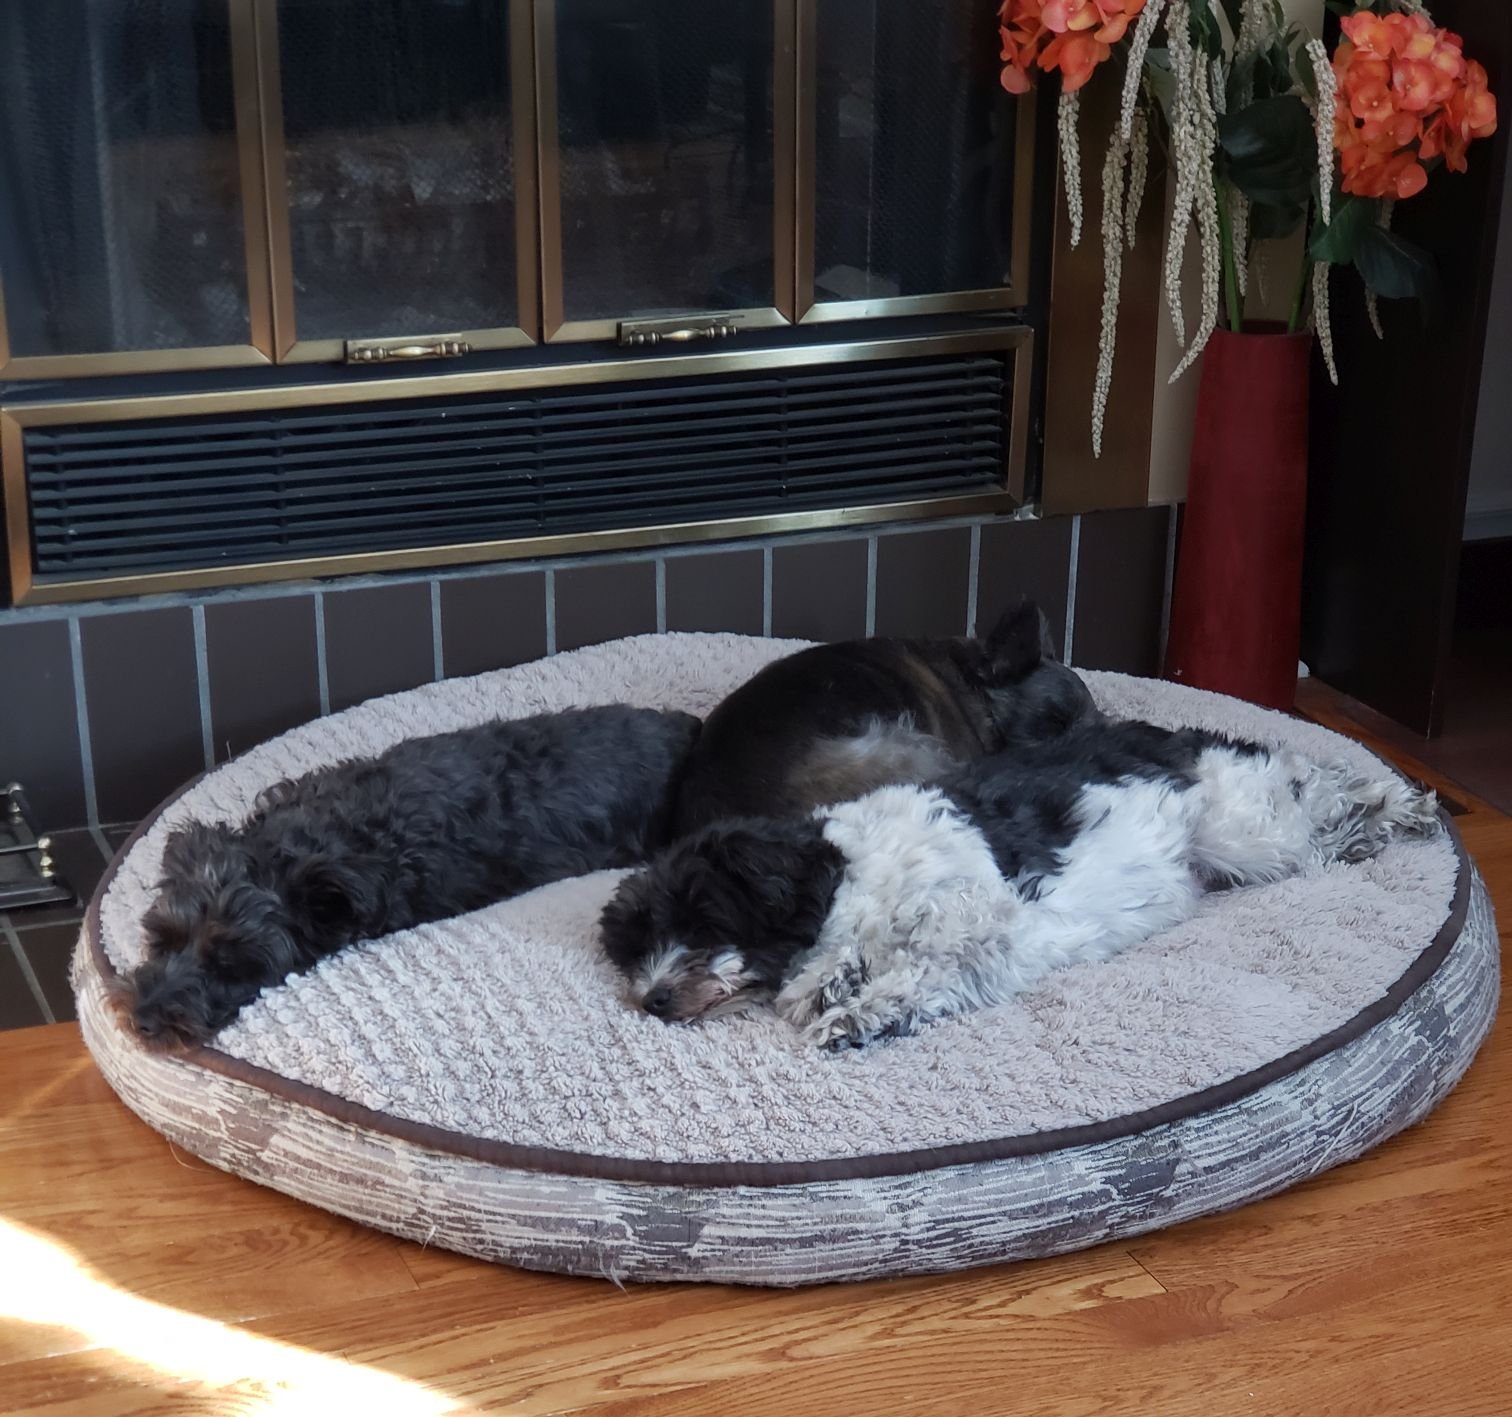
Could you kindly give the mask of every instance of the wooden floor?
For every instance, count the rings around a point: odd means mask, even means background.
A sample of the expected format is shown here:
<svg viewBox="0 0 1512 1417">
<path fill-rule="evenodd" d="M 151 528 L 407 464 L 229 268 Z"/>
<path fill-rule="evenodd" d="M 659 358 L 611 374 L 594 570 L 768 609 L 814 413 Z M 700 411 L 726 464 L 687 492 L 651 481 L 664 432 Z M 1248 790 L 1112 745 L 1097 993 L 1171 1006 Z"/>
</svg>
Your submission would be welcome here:
<svg viewBox="0 0 1512 1417">
<path fill-rule="evenodd" d="M 1284 1195 L 1236 1213 L 1073 1256 L 946 1277 L 785 1292 L 658 1286 L 621 1292 L 607 1283 L 518 1273 L 392 1240 L 216 1172 L 175 1150 L 125 1111 L 95 1074 L 72 1024 L 0 1034 L 0 1412 L 61 1414 L 306 1412 L 332 1417 L 495 1410 L 517 1413 L 691 1414 L 988 1413 L 1137 1413 L 1144 1417 L 1411 1412 L 1416 1417 L 1512 1413 L 1512 1026 L 1504 1019 L 1464 1083 L 1428 1121 L 1365 1158 Z M 1502 920 L 1512 922 L 1512 821 L 1470 799 L 1460 827 L 1492 886 Z M 1303 704 L 1316 717 L 1339 724 L 1341 706 L 1314 688 Z"/>
</svg>

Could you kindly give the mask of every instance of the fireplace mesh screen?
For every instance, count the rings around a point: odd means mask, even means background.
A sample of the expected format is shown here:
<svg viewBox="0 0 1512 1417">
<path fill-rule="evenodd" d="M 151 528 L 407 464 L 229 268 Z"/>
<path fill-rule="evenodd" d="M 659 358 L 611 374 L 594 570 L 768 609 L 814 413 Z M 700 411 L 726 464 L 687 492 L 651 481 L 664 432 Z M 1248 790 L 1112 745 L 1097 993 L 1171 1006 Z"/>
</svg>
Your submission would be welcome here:
<svg viewBox="0 0 1512 1417">
<path fill-rule="evenodd" d="M 169 419 L 30 427 L 24 442 L 36 581 L 75 580 L 131 573 L 234 566 L 333 554 L 384 551 L 923 500 L 1002 489 L 1007 455 L 1012 357 L 993 353 L 834 365 L 768 372 Z"/>
</svg>

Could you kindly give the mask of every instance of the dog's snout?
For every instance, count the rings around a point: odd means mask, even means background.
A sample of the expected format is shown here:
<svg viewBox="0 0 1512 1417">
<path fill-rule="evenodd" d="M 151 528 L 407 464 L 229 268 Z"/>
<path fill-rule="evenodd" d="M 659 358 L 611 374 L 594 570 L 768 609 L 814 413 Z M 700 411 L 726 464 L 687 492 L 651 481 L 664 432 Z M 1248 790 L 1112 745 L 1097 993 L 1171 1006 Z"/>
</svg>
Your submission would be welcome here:
<svg viewBox="0 0 1512 1417">
<path fill-rule="evenodd" d="M 673 999 L 672 991 L 665 987 L 659 987 L 647 992 L 642 1001 L 642 1005 L 645 1011 L 657 1017 L 665 1017 L 671 1010 Z"/>
</svg>

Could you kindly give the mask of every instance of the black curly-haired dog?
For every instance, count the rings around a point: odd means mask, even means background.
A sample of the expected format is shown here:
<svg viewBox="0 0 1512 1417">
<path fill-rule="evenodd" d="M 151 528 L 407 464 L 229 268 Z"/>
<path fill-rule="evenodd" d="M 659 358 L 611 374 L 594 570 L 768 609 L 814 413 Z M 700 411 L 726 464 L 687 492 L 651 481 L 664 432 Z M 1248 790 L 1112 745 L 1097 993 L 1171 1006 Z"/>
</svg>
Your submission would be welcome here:
<svg viewBox="0 0 1512 1417">
<path fill-rule="evenodd" d="M 457 915 L 572 875 L 642 863 L 668 840 L 673 789 L 700 724 L 692 715 L 616 705 L 559 712 L 401 742 L 376 758 L 344 762 L 265 790 L 250 817 L 239 826 L 192 824 L 169 837 L 160 894 L 144 919 L 150 958 L 126 981 L 124 1002 L 140 1037 L 163 1046 L 202 1042 L 232 1020 L 259 992 L 354 942 Z"/>
</svg>

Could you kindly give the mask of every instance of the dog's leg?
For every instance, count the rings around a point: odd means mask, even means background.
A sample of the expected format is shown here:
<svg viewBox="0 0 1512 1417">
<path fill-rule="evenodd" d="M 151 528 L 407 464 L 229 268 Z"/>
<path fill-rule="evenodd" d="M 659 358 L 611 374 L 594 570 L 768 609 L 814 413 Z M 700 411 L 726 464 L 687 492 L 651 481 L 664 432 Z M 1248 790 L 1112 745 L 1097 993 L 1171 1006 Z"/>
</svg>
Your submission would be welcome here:
<svg viewBox="0 0 1512 1417">
<path fill-rule="evenodd" d="M 831 1051 L 863 1047 L 875 1041 L 907 1035 L 926 1024 L 966 1008 L 957 971 L 952 969 L 884 966 L 878 971 L 862 956 L 827 961 L 829 972 L 817 967 L 809 972 L 799 989 L 783 989 L 778 1009 L 798 1028 L 804 1043 Z"/>
<path fill-rule="evenodd" d="M 1301 804 L 1308 816 L 1314 849 L 1323 861 L 1357 862 L 1376 856 L 1394 837 L 1431 837 L 1443 829 L 1435 794 L 1394 775 L 1368 776 L 1342 764 L 1304 764 L 1294 780 Z"/>
<path fill-rule="evenodd" d="M 800 972 L 778 992 L 777 1011 L 796 1027 L 807 1044 L 835 1051 L 911 1034 L 929 1023 L 1002 1002 L 1026 986 L 1041 970 L 1033 959 L 1010 947 L 1022 909 L 1015 891 L 999 878 L 988 886 L 958 881 L 924 913 L 890 919 L 884 927 L 865 934 L 825 940 L 812 951 Z"/>
<path fill-rule="evenodd" d="M 1439 829 L 1434 797 L 1393 776 L 1371 777 L 1339 764 L 1317 764 L 1294 753 L 1219 746 L 1204 749 L 1197 763 L 1198 791 L 1202 793 L 1202 809 L 1195 827 L 1192 848 L 1195 865 L 1211 885 L 1245 885 L 1279 881 L 1312 865 L 1335 861 L 1360 861 L 1377 854 L 1396 835 L 1426 836 Z"/>
</svg>

